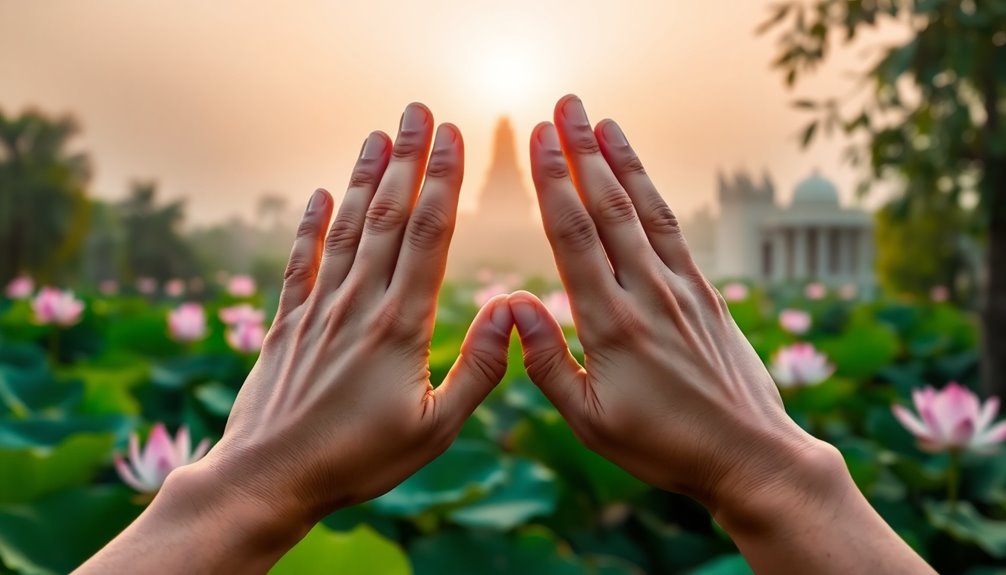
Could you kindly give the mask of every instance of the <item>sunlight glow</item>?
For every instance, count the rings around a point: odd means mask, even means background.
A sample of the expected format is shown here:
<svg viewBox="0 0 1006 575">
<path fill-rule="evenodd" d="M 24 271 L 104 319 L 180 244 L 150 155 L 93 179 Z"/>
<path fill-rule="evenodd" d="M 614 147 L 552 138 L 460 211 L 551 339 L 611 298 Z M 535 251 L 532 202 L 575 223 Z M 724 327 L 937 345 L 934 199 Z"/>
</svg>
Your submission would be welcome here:
<svg viewBox="0 0 1006 575">
<path fill-rule="evenodd" d="M 513 44 L 499 43 L 488 46 L 482 51 L 473 52 L 468 70 L 473 71 L 470 77 L 476 97 L 502 113 L 514 113 L 527 106 L 537 94 L 543 76 L 533 53 L 529 50 Z"/>
</svg>

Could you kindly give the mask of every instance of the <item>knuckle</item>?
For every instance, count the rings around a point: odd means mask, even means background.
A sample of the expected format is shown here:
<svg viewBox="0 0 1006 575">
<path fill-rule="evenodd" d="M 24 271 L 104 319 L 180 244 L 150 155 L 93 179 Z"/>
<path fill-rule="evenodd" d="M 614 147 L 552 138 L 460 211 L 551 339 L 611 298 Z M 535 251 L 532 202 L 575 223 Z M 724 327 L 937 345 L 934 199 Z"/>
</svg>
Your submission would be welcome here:
<svg viewBox="0 0 1006 575">
<path fill-rule="evenodd" d="M 592 330 L 599 342 L 605 345 L 624 345 L 646 337 L 647 327 L 633 305 L 624 299 L 612 296 L 606 304 L 601 307 L 603 317 L 598 317 L 598 321 L 594 322 L 596 329 Z"/>
<path fill-rule="evenodd" d="M 427 176 L 433 178 L 441 178 L 453 176 L 459 172 L 459 161 L 458 156 L 451 147 L 450 148 L 435 149 L 431 155 L 429 163 L 427 167 Z"/>
<path fill-rule="evenodd" d="M 384 198 L 375 199 L 368 209 L 366 217 L 366 227 L 371 230 L 377 232 L 386 232 L 399 228 L 405 223 L 407 216 L 407 212 L 404 205 L 394 197 L 402 195 L 390 189 Z"/>
<path fill-rule="evenodd" d="M 499 380 L 506 371 L 507 367 L 506 357 L 500 354 L 483 348 L 472 347 L 461 351 L 461 357 L 464 364 L 469 371 L 484 381 L 489 382 L 495 382 Z"/>
<path fill-rule="evenodd" d="M 376 168 L 376 161 L 371 159 L 360 159 L 351 176 L 350 180 L 349 187 L 353 188 L 364 187 L 371 187 L 377 184 L 379 180 Z"/>
<path fill-rule="evenodd" d="M 524 353 L 524 359 L 525 369 L 530 377 L 539 382 L 549 381 L 555 376 L 557 371 L 561 366 L 565 356 L 566 350 L 560 347 L 550 347 L 545 349 Z"/>
<path fill-rule="evenodd" d="M 400 305 L 393 303 L 389 303 L 381 307 L 377 313 L 376 317 L 372 322 L 373 327 L 372 334 L 379 339 L 383 339 L 388 338 L 397 341 L 401 341 L 409 339 L 418 335 L 420 331 L 414 323 L 407 320 Z"/>
<path fill-rule="evenodd" d="M 415 212 L 411 219 L 407 235 L 407 239 L 412 246 L 420 250 L 426 250 L 440 245 L 450 236 L 451 226 L 450 219 L 442 209 L 436 207 L 428 206 Z"/>
<path fill-rule="evenodd" d="M 424 145 L 423 130 L 403 129 L 400 133 L 394 144 L 392 154 L 395 158 L 409 160 L 414 160 L 418 158 L 424 149 Z"/>
<path fill-rule="evenodd" d="M 296 235 L 297 239 L 315 237 L 319 232 L 320 226 L 316 218 L 310 217 L 305 217 L 300 223 L 297 229 Z"/>
<path fill-rule="evenodd" d="M 679 223 L 674 213 L 666 203 L 660 201 L 649 210 L 648 216 L 645 220 L 647 226 L 653 233 L 680 235 L 681 231 Z"/>
<path fill-rule="evenodd" d="M 325 248 L 326 252 L 332 254 L 355 250 L 359 243 L 360 239 L 360 231 L 361 227 L 356 217 L 345 214 L 339 214 L 332 224 L 326 239 Z"/>
<path fill-rule="evenodd" d="M 552 150 L 541 153 L 543 154 L 540 166 L 540 170 L 543 176 L 550 179 L 561 180 L 569 177 L 569 170 L 568 165 L 562 152 L 558 150 Z"/>
<path fill-rule="evenodd" d="M 633 202 L 626 192 L 618 185 L 610 182 L 602 192 L 600 200 L 596 203 L 596 208 L 599 218 L 607 222 L 616 224 L 632 222 L 636 220 L 637 216 Z"/>
<path fill-rule="evenodd" d="M 301 283 L 310 280 L 313 276 L 315 271 L 311 260 L 304 256 L 297 254 L 292 254 L 287 265 L 284 276 L 284 283 L 291 284 Z"/>
<path fill-rule="evenodd" d="M 556 238 L 558 243 L 573 251 L 586 251 L 596 248 L 599 241 L 592 218 L 586 211 L 577 209 L 569 211 L 556 222 Z"/>
<path fill-rule="evenodd" d="M 571 148 L 575 153 L 582 154 L 590 154 L 599 153 L 600 149 L 598 141 L 591 127 L 587 125 L 573 127 L 568 142 Z"/>
<path fill-rule="evenodd" d="M 628 153 L 621 161 L 618 165 L 619 172 L 625 174 L 646 175 L 646 170 L 638 156 L 634 153 Z"/>
</svg>

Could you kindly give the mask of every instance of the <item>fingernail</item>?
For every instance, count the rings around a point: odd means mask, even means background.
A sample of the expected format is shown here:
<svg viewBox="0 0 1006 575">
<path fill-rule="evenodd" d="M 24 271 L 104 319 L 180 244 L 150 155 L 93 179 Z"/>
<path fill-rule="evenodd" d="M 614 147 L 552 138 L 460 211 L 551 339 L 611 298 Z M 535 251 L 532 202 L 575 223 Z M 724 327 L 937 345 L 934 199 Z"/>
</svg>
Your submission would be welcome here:
<svg viewBox="0 0 1006 575">
<path fill-rule="evenodd" d="M 491 314 L 491 321 L 497 328 L 504 332 L 508 332 L 512 329 L 513 321 L 509 306 L 507 305 L 505 299 L 496 304 Z"/>
<path fill-rule="evenodd" d="M 410 104 L 406 109 L 402 116 L 400 124 L 400 131 L 407 130 L 417 130 L 421 129 L 425 126 L 427 119 L 427 114 L 423 107 L 416 104 Z"/>
<path fill-rule="evenodd" d="M 324 200 L 324 195 L 323 190 L 318 189 L 313 192 L 306 209 L 305 213 L 310 213 L 314 209 L 320 206 Z"/>
<path fill-rule="evenodd" d="M 571 97 L 563 104 L 563 117 L 572 125 L 590 125 L 586 112 L 581 100 L 577 97 Z"/>
<path fill-rule="evenodd" d="M 628 141 L 620 127 L 613 121 L 607 121 L 604 125 L 602 131 L 605 139 L 610 144 L 618 146 L 628 146 Z"/>
<path fill-rule="evenodd" d="M 442 149 L 451 146 L 454 142 L 456 137 L 453 130 L 448 125 L 441 125 L 437 130 L 434 145 L 434 149 Z"/>
<path fill-rule="evenodd" d="M 539 141 L 543 149 L 552 150 L 561 150 L 558 135 L 555 126 L 551 124 L 547 124 L 540 129 L 538 135 Z"/>
<path fill-rule="evenodd" d="M 528 302 L 522 300 L 510 301 L 510 306 L 513 313 L 514 319 L 520 331 L 524 333 L 528 333 L 538 325 L 540 317 L 535 306 Z"/>
<path fill-rule="evenodd" d="M 372 159 L 378 157 L 384 150 L 386 144 L 384 138 L 377 134 L 371 134 L 366 139 L 361 150 L 360 159 Z"/>
</svg>

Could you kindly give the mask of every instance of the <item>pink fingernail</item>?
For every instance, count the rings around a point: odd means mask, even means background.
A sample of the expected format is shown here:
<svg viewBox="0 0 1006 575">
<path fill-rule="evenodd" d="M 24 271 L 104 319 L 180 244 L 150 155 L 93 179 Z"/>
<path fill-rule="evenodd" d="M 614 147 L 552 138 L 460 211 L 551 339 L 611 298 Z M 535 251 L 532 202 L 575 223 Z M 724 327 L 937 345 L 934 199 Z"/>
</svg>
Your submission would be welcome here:
<svg viewBox="0 0 1006 575">
<path fill-rule="evenodd" d="M 408 106 L 403 114 L 400 125 L 400 131 L 409 130 L 413 131 L 422 129 L 426 124 L 428 115 L 425 109 L 419 104 L 413 103 Z"/>
<path fill-rule="evenodd" d="M 491 320 L 494 325 L 502 331 L 507 332 L 512 329 L 513 319 L 509 307 L 504 300 L 495 305 L 491 315 Z"/>
<path fill-rule="evenodd" d="M 360 158 L 363 159 L 372 159 L 380 156 L 383 152 L 386 145 L 385 139 L 378 133 L 371 133 L 366 140 L 362 148 Z"/>
<path fill-rule="evenodd" d="M 610 145 L 611 144 L 618 146 L 628 146 L 628 142 L 626 137 L 620 127 L 613 121 L 608 120 L 604 125 L 602 131 L 604 137 Z"/>
<path fill-rule="evenodd" d="M 528 333 L 538 325 L 540 317 L 536 308 L 533 304 L 522 300 L 510 301 L 510 307 L 519 330 L 524 333 Z"/>
<path fill-rule="evenodd" d="M 557 131 L 554 125 L 549 123 L 540 128 L 538 135 L 539 141 L 543 149 L 552 150 L 561 150 Z"/>
<path fill-rule="evenodd" d="M 452 145 L 456 138 L 456 137 L 452 128 L 446 125 L 441 125 L 437 130 L 434 145 L 434 149 L 441 149 L 446 148 Z"/>
<path fill-rule="evenodd" d="M 563 116 L 571 125 L 586 126 L 590 125 L 589 120 L 581 100 L 577 97 L 573 96 L 566 100 L 563 106 Z"/>
<path fill-rule="evenodd" d="M 319 188 L 313 192 L 306 209 L 306 213 L 310 213 L 315 209 L 321 206 L 325 200 L 325 195 L 323 190 Z"/>
</svg>

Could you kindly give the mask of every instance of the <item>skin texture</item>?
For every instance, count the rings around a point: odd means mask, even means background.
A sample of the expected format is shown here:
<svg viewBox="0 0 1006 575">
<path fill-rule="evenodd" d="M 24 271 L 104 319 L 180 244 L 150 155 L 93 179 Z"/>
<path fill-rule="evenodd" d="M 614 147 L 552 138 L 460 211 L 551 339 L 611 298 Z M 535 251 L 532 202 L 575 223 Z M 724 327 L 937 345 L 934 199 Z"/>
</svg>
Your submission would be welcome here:
<svg viewBox="0 0 1006 575">
<path fill-rule="evenodd" d="M 386 135 L 376 131 L 365 141 L 344 201 L 333 220 L 333 199 L 324 189 L 313 193 L 290 257 L 278 313 L 257 362 L 237 398 L 221 440 L 202 461 L 172 473 L 158 497 L 139 520 L 80 569 L 82 573 L 136 572 L 263 572 L 329 511 L 382 495 L 444 451 L 454 439 L 466 419 L 504 375 L 513 321 L 504 295 L 489 301 L 475 318 L 456 363 L 442 385 L 434 389 L 429 379 L 428 353 L 463 173 L 463 142 L 456 127 L 440 125 L 430 154 L 434 125 L 432 114 L 419 103 L 407 107 L 394 146 Z M 170 524 L 184 524 L 187 529 L 165 529 Z"/>
<path fill-rule="evenodd" d="M 436 389 L 429 382 L 428 352 L 461 181 L 463 152 L 460 134 L 450 125 L 440 126 L 429 160 L 433 118 L 422 105 L 409 105 L 394 145 L 379 131 L 367 138 L 342 206 L 329 226 L 334 206 L 329 193 L 319 190 L 311 199 L 291 255 L 279 311 L 259 359 L 237 399 L 223 437 L 206 458 L 173 472 L 151 505 L 130 527 L 78 570 L 82 573 L 136 572 L 151 573 L 264 572 L 328 512 L 384 494 L 447 448 L 468 416 L 504 376 L 510 332 L 516 324 L 528 373 L 587 446 L 658 488 L 691 495 L 707 507 L 758 573 L 933 573 L 930 569 L 882 520 L 858 491 L 836 449 L 809 436 L 786 415 L 779 393 L 759 358 L 735 325 L 721 296 L 697 269 L 675 219 L 617 125 L 609 120 L 592 127 L 578 98 L 569 95 L 557 103 L 554 123 L 539 124 L 531 138 L 532 169 L 545 228 L 570 301 L 586 361 L 582 368 L 570 353 L 559 325 L 539 300 L 525 291 L 492 299 L 477 315 L 449 377 Z"/>
<path fill-rule="evenodd" d="M 807 434 L 786 415 L 780 395 L 765 367 L 733 321 L 723 299 L 696 267 L 674 215 L 650 180 L 619 126 L 608 119 L 592 127 L 580 99 L 570 95 L 557 102 L 554 121 L 537 125 L 530 140 L 532 170 L 545 229 L 570 300 L 577 332 L 586 354 L 582 368 L 570 354 L 558 323 L 536 297 L 523 291 L 508 297 L 522 342 L 527 373 L 564 416 L 577 436 L 589 447 L 655 487 L 690 495 L 704 504 L 733 537 L 752 566 L 758 573 L 791 573 L 795 564 L 806 573 L 924 573 L 932 571 L 877 515 L 856 488 L 837 450 Z"/>
</svg>

